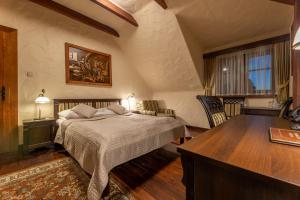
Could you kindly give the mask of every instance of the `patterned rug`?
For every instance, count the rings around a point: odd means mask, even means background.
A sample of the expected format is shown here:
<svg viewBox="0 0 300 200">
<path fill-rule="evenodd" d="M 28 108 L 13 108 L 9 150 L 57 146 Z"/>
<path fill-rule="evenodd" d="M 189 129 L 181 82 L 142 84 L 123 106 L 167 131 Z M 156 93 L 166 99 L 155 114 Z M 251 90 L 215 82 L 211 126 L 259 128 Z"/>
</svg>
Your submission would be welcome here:
<svg viewBox="0 0 300 200">
<path fill-rule="evenodd" d="M 88 198 L 86 193 L 90 178 L 80 167 L 73 159 L 68 157 L 56 160 L 9 174 L 0 176 L 0 199 L 3 200 L 72 200 L 84 200 Z M 111 174 L 109 184 L 109 194 L 102 197 L 102 200 L 135 200 L 125 186 L 112 175 Z"/>
</svg>

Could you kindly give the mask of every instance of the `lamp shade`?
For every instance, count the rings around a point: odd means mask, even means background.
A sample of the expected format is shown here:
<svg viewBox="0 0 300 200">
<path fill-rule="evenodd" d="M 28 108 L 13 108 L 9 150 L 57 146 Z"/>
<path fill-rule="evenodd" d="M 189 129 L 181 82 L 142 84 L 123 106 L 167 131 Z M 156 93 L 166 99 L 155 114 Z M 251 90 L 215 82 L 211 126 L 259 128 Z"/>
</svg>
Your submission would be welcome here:
<svg viewBox="0 0 300 200">
<path fill-rule="evenodd" d="M 40 96 L 35 99 L 35 103 L 39 104 L 43 104 L 48 103 L 50 102 L 49 98 L 42 96 Z"/>
<path fill-rule="evenodd" d="M 300 50 L 300 27 L 299 27 L 296 33 L 293 43 L 293 49 L 298 50 Z"/>
<path fill-rule="evenodd" d="M 40 104 L 45 104 L 50 102 L 50 99 L 46 97 L 45 96 L 45 89 L 42 89 L 42 93 L 38 94 L 40 95 L 35 99 L 35 103 Z"/>
</svg>

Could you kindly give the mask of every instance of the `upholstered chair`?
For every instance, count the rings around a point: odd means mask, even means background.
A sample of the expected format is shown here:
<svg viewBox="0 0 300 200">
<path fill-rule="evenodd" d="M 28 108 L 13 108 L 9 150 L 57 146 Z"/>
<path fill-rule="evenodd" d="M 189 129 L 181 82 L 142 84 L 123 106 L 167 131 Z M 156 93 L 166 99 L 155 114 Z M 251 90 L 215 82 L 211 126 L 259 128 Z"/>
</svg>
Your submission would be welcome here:
<svg viewBox="0 0 300 200">
<path fill-rule="evenodd" d="M 226 114 L 224 110 L 223 104 L 219 98 L 214 96 L 204 96 L 198 95 L 197 98 L 201 103 L 203 106 L 208 118 L 209 123 L 211 128 L 218 126 L 225 122 L 227 119 Z"/>
<path fill-rule="evenodd" d="M 162 117 L 172 117 L 176 118 L 175 111 L 171 109 L 161 109 L 159 106 L 159 102 L 156 100 L 144 100 L 137 103 L 137 111 L 142 114 L 149 115 L 157 116 Z"/>
</svg>

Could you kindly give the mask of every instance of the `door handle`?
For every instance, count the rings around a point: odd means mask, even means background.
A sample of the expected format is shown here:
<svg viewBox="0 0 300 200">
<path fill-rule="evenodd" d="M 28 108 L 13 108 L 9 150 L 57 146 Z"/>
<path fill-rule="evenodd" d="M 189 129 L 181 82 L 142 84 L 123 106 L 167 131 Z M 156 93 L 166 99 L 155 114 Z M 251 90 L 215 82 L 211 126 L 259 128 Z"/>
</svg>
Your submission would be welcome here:
<svg viewBox="0 0 300 200">
<path fill-rule="evenodd" d="M 5 100 L 5 96 L 6 94 L 5 93 L 6 91 L 4 86 L 1 87 L 0 96 L 2 97 L 0 97 L 2 100 L 3 102 Z"/>
</svg>

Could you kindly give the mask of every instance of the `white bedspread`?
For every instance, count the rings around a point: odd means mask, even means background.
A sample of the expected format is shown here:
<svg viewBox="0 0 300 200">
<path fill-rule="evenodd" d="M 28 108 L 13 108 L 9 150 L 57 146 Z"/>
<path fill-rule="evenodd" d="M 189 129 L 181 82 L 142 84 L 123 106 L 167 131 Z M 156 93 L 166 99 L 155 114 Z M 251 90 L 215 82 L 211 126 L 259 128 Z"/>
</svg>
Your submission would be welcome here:
<svg viewBox="0 0 300 200">
<path fill-rule="evenodd" d="M 89 200 L 99 200 L 108 182 L 108 174 L 113 168 L 121 164 L 157 149 L 169 143 L 175 139 L 184 136 L 184 125 L 178 120 L 168 117 L 157 117 L 133 114 L 128 116 L 121 115 L 117 115 L 87 119 L 82 119 L 66 120 L 62 122 L 56 135 L 55 142 L 63 145 L 68 152 L 76 159 L 85 171 L 92 175 L 87 194 Z"/>
</svg>

